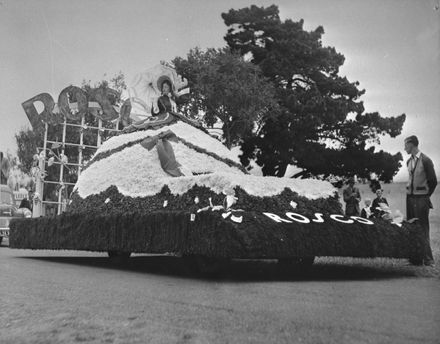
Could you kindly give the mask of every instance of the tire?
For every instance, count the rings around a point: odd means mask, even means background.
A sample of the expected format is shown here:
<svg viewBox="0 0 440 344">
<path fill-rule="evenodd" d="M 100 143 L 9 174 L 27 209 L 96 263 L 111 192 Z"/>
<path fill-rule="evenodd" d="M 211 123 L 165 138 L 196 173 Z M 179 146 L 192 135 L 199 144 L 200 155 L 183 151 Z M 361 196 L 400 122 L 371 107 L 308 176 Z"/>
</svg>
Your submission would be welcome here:
<svg viewBox="0 0 440 344">
<path fill-rule="evenodd" d="M 131 254 L 131 252 L 126 252 L 114 250 L 110 250 L 106 253 L 108 253 L 109 258 L 114 259 L 116 259 L 125 260 L 129 258 Z"/>
<path fill-rule="evenodd" d="M 226 263 L 226 259 L 210 257 L 198 255 L 188 256 L 183 257 L 185 261 L 185 264 L 191 271 L 205 275 L 210 275 L 210 276 L 218 274 Z"/>
<path fill-rule="evenodd" d="M 411 265 L 418 266 L 423 266 L 423 259 L 421 258 L 416 258 L 412 257 L 408 259 L 408 260 Z"/>
<path fill-rule="evenodd" d="M 302 268 L 302 269 L 311 267 L 313 265 L 315 258 L 315 256 L 312 256 L 308 257 L 304 257 L 284 258 L 278 259 L 278 264 L 283 268 Z"/>
<path fill-rule="evenodd" d="M 309 267 L 313 265 L 315 260 L 315 256 L 310 256 L 312 257 L 302 257 L 300 263 L 301 266 L 305 267 Z"/>
</svg>

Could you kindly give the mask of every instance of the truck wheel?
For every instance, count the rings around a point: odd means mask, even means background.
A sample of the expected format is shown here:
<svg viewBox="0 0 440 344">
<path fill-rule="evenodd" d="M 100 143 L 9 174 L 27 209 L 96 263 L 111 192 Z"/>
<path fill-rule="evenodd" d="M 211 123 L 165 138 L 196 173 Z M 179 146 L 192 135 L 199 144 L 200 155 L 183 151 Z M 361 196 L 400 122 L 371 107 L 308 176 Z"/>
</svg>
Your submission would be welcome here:
<svg viewBox="0 0 440 344">
<path fill-rule="evenodd" d="M 304 257 L 286 258 L 278 259 L 278 263 L 281 267 L 286 268 L 306 268 L 312 266 L 314 262 L 315 258 L 315 256 L 312 256 L 308 257 Z"/>
<path fill-rule="evenodd" d="M 192 271 L 206 275 L 215 275 L 219 273 L 226 262 L 225 259 L 210 257 L 198 255 L 184 257 L 185 263 Z"/>
<path fill-rule="evenodd" d="M 315 256 L 310 256 L 312 257 L 302 257 L 300 263 L 301 266 L 305 267 L 309 267 L 313 265 L 315 260 Z"/>
<path fill-rule="evenodd" d="M 108 253 L 109 258 L 114 259 L 118 259 L 122 260 L 130 258 L 131 252 L 126 252 L 114 250 L 109 250 Z"/>
</svg>

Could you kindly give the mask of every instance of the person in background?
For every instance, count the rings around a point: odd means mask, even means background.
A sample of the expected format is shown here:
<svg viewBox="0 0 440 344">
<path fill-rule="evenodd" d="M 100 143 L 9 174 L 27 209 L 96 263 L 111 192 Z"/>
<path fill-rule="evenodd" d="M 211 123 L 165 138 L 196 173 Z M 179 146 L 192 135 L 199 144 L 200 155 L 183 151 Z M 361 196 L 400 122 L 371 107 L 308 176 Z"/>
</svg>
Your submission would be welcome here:
<svg viewBox="0 0 440 344">
<path fill-rule="evenodd" d="M 368 198 L 364 200 L 365 206 L 361 211 L 361 217 L 368 219 L 372 217 L 373 213 L 371 207 L 371 205 L 372 203 L 370 198 Z"/>
<path fill-rule="evenodd" d="M 20 208 L 25 208 L 29 210 L 32 210 L 31 207 L 30 203 L 27 198 L 23 198 L 20 203 L 19 209 Z"/>
<path fill-rule="evenodd" d="M 380 213 L 382 212 L 380 204 L 385 204 L 388 206 L 389 206 L 388 201 L 383 196 L 383 190 L 379 188 L 379 189 L 376 190 L 376 198 L 373 200 L 372 205 L 372 209 L 374 216 L 380 218 L 382 214 Z"/>
<path fill-rule="evenodd" d="M 404 142 L 405 151 L 411 156 L 407 161 L 407 165 L 409 176 L 407 187 L 406 208 L 407 206 L 407 220 L 417 218 L 422 226 L 423 234 L 425 238 L 425 250 L 423 259 L 410 259 L 410 263 L 417 265 L 421 265 L 434 266 L 434 261 L 430 245 L 429 224 L 429 211 L 433 207 L 430 198 L 434 191 L 437 185 L 437 179 L 432 160 L 418 149 L 419 142 L 417 137 L 413 135 L 406 138 Z"/>
<path fill-rule="evenodd" d="M 346 203 L 346 207 L 345 214 L 347 216 L 359 216 L 360 214 L 360 206 L 359 206 L 361 198 L 360 194 L 359 189 L 354 186 L 355 184 L 354 178 L 350 178 L 348 181 L 348 186 L 343 192 L 343 198 Z"/>
</svg>

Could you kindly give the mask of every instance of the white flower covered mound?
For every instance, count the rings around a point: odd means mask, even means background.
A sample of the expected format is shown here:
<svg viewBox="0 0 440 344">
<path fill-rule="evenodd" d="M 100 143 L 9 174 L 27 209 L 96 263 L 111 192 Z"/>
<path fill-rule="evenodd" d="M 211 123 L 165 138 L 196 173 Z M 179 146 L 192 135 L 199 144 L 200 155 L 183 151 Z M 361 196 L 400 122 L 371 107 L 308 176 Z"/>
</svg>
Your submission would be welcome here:
<svg viewBox="0 0 440 344">
<path fill-rule="evenodd" d="M 155 136 L 162 132 L 169 130 L 175 133 L 177 137 L 181 138 L 192 144 L 205 149 L 225 159 L 231 160 L 235 162 L 240 163 L 238 156 L 231 151 L 229 149 L 216 139 L 196 128 L 186 123 L 179 121 L 179 122 L 161 127 L 163 128 L 138 131 L 113 137 L 109 139 L 96 151 L 95 156 L 99 154 L 119 147 L 125 144 L 151 136 Z"/>
<path fill-rule="evenodd" d="M 83 172 L 79 178 L 75 188 L 81 198 L 100 193 L 115 185 L 120 193 L 126 196 L 137 197 L 143 197 L 157 195 L 166 184 L 174 195 L 180 195 L 185 193 L 196 185 L 208 187 L 216 193 L 231 194 L 238 185 L 250 195 L 262 197 L 280 194 L 286 187 L 302 196 L 310 199 L 327 198 L 334 195 L 336 190 L 330 183 L 316 180 L 300 180 L 284 178 L 254 176 L 244 174 L 239 168 L 227 163 L 224 158 L 237 161 L 239 159 L 217 140 L 186 123 L 180 122 L 155 130 L 139 131 L 114 137 L 105 142 L 95 155 L 91 163 Z M 195 149 L 182 141 L 176 142 L 170 141 L 177 161 L 181 165 L 182 177 L 171 177 L 162 169 L 156 148 L 149 150 L 143 147 L 140 143 L 142 139 L 156 135 L 167 130 L 172 130 L 178 137 L 193 145 L 215 154 L 211 156 Z"/>
</svg>

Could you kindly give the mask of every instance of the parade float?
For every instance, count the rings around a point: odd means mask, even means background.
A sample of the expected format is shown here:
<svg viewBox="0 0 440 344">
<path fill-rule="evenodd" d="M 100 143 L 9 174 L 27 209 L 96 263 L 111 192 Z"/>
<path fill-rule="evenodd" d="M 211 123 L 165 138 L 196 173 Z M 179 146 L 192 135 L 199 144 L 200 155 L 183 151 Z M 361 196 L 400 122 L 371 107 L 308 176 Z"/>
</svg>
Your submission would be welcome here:
<svg viewBox="0 0 440 344">
<path fill-rule="evenodd" d="M 302 264 L 311 264 L 316 256 L 381 257 L 407 258 L 423 255 L 423 239 L 416 223 L 395 223 L 381 219 L 366 219 L 354 216 L 345 217 L 336 189 L 328 182 L 315 179 L 298 179 L 255 176 L 248 173 L 241 164 L 238 157 L 198 123 L 178 113 L 175 101 L 179 96 L 188 92 L 187 83 L 170 66 L 162 64 L 137 76 L 129 89 L 129 97 L 119 110 L 105 104 L 105 93 L 98 100 L 101 110 L 96 112 L 96 116 L 123 122 L 123 128 L 99 146 L 91 159 L 82 164 L 80 173 L 64 211 L 53 217 L 42 216 L 29 219 L 14 220 L 11 224 L 10 247 L 26 249 L 78 250 L 109 252 L 110 256 L 127 256 L 131 253 L 169 253 L 185 257 L 203 257 L 207 259 L 272 259 Z M 87 100 L 80 94 L 80 89 L 72 86 L 60 94 L 57 114 L 53 102 L 46 95 L 31 99 L 23 105 L 34 126 L 47 126 L 50 119 L 81 115 L 87 109 Z M 33 104 L 37 99 L 44 102 L 43 114 L 37 112 Z M 78 102 L 64 105 L 66 96 Z"/>
</svg>

